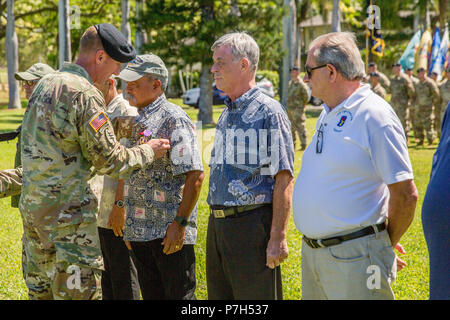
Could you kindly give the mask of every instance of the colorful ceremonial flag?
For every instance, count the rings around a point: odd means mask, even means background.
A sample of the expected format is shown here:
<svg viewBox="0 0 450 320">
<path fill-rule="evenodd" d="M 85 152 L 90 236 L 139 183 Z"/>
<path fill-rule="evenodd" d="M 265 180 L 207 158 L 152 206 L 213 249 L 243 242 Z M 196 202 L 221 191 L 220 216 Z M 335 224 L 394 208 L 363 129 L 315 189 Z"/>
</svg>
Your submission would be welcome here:
<svg viewBox="0 0 450 320">
<path fill-rule="evenodd" d="M 409 42 L 407 47 L 398 62 L 402 65 L 403 70 L 405 70 L 408 68 L 414 69 L 415 55 L 419 46 L 421 38 L 421 30 L 420 30 L 415 33 L 413 37 Z"/>
<path fill-rule="evenodd" d="M 444 33 L 441 42 L 440 50 L 441 64 L 441 70 L 444 71 L 448 65 L 448 63 L 450 52 L 449 47 L 450 43 L 449 40 L 449 36 L 448 25 L 446 24 Z"/>
<path fill-rule="evenodd" d="M 415 71 L 419 68 L 423 68 L 428 71 L 428 59 L 431 49 L 432 42 L 431 33 L 430 29 L 428 29 L 422 34 L 420 43 L 415 56 Z"/>
<path fill-rule="evenodd" d="M 380 11 L 378 6 L 376 6 L 373 0 L 366 0 L 366 14 L 368 19 L 368 23 L 369 49 L 372 54 L 382 58 L 385 45 L 383 38 L 382 40 L 381 31 L 381 24 Z"/>
<path fill-rule="evenodd" d="M 431 52 L 428 65 L 429 66 L 428 71 L 428 75 L 430 75 L 433 71 L 437 73 L 439 76 L 441 73 L 441 63 L 440 50 L 441 42 L 440 33 L 440 29 L 441 28 L 437 27 L 434 34 L 432 43 Z"/>
</svg>

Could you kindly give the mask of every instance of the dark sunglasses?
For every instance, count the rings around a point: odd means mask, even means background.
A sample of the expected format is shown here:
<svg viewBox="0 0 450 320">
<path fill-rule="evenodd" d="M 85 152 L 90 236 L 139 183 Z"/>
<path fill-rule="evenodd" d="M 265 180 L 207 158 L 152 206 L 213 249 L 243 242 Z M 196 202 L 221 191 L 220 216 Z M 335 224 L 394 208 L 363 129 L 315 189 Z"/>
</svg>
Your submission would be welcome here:
<svg viewBox="0 0 450 320">
<path fill-rule="evenodd" d="M 305 69 L 309 79 L 312 75 L 312 71 L 318 69 L 328 66 L 326 65 L 328 64 L 325 64 L 311 68 L 309 66 L 305 65 Z"/>
</svg>

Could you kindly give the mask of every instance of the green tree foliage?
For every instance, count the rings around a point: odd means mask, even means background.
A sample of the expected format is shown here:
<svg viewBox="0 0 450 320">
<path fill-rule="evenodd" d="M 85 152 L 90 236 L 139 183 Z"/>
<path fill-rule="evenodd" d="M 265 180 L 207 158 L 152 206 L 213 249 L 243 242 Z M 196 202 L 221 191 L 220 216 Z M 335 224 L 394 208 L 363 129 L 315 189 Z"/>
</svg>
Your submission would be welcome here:
<svg viewBox="0 0 450 320">
<path fill-rule="evenodd" d="M 224 1 L 206 1 L 168 0 L 164 1 L 154 0 L 147 0 L 143 21 L 143 27 L 150 36 L 145 49 L 161 56 L 168 64 L 182 66 L 199 62 L 211 62 L 212 54 L 210 48 L 216 39 L 227 32 L 238 31 L 246 31 L 255 38 L 260 47 L 261 52 L 260 63 L 260 68 L 276 70 L 282 54 L 280 49 L 282 37 L 281 30 L 281 20 L 283 12 L 281 0 L 270 1 L 248 0 Z M 204 14 L 204 8 L 209 2 L 212 6 L 213 19 L 205 19 Z"/>
</svg>

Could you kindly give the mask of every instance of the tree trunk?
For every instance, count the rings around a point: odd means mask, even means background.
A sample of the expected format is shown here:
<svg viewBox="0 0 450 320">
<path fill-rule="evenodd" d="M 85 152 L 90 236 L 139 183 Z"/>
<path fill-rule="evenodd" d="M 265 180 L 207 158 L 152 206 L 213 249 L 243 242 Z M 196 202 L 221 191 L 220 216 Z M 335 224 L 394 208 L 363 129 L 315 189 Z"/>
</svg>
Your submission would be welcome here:
<svg viewBox="0 0 450 320">
<path fill-rule="evenodd" d="M 439 0 L 439 4 L 440 22 L 440 28 L 441 30 L 445 30 L 446 19 L 446 15 L 448 3 L 448 0 Z"/>
<path fill-rule="evenodd" d="M 131 43 L 131 30 L 129 21 L 130 11 L 130 1 L 128 0 L 122 0 L 121 2 L 122 20 L 121 27 L 121 31 L 129 43 Z M 127 84 L 125 81 L 121 81 L 121 85 L 122 93 L 125 93 L 125 91 Z"/>
<path fill-rule="evenodd" d="M 290 78 L 290 69 L 292 65 L 293 59 L 293 27 L 292 18 L 295 14 L 295 11 L 293 9 L 293 1 L 289 0 L 284 0 L 284 6 L 289 8 L 289 13 L 283 17 L 282 23 L 283 29 L 283 48 L 287 53 L 282 60 L 282 64 L 280 72 L 280 92 L 280 102 L 283 106 L 287 106 L 288 85 Z"/>
<path fill-rule="evenodd" d="M 198 121 L 200 121 L 204 124 L 209 124 L 213 123 L 212 102 L 213 102 L 212 95 L 212 89 L 213 77 L 210 71 L 211 67 L 211 52 L 212 51 L 208 50 L 203 57 L 201 74 L 199 79 L 200 83 L 200 91 L 199 106 Z M 201 1 L 201 18 L 203 22 L 207 22 L 215 19 L 214 5 L 214 1 L 209 0 Z M 205 43 L 205 47 L 207 47 L 211 44 Z"/>
<path fill-rule="evenodd" d="M 209 124 L 213 123 L 212 112 L 212 101 L 213 103 L 212 95 L 212 91 L 213 77 L 210 71 L 211 65 L 203 63 L 200 77 L 199 82 L 200 80 L 200 89 L 199 106 L 198 121 L 200 121 L 204 124 Z"/>
<path fill-rule="evenodd" d="M 59 0 L 58 7 L 59 29 L 59 67 L 61 68 L 64 62 L 71 62 L 71 44 L 70 39 L 69 16 L 69 0 Z"/>
<path fill-rule="evenodd" d="M 147 41 L 146 33 L 143 29 L 142 24 L 142 19 L 145 2 L 142 0 L 136 0 L 136 8 L 135 6 L 136 14 L 136 22 L 135 43 L 135 47 L 137 54 L 143 54 L 143 47 Z"/>
<path fill-rule="evenodd" d="M 14 2 L 15 0 L 7 0 L 7 20 L 5 41 L 8 76 L 9 98 L 8 108 L 11 109 L 17 108 L 21 108 L 21 104 L 18 81 L 15 78 L 15 73 L 18 72 L 18 43 L 17 36 L 15 30 Z"/>
<path fill-rule="evenodd" d="M 331 32 L 339 32 L 341 31 L 340 22 L 340 17 L 339 12 L 340 14 L 339 5 L 339 0 L 333 0 L 333 6 L 332 19 L 332 23 Z"/>
</svg>

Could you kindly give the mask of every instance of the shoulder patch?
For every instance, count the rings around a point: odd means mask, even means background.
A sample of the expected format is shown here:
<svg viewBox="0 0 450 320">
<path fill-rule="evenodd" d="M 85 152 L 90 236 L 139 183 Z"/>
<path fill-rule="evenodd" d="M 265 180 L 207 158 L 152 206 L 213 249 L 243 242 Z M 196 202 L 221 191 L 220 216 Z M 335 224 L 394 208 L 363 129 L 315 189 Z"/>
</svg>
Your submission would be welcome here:
<svg viewBox="0 0 450 320">
<path fill-rule="evenodd" d="M 108 118 L 104 112 L 101 112 L 93 118 L 89 123 L 89 124 L 94 130 L 96 133 L 108 120 Z"/>
</svg>

